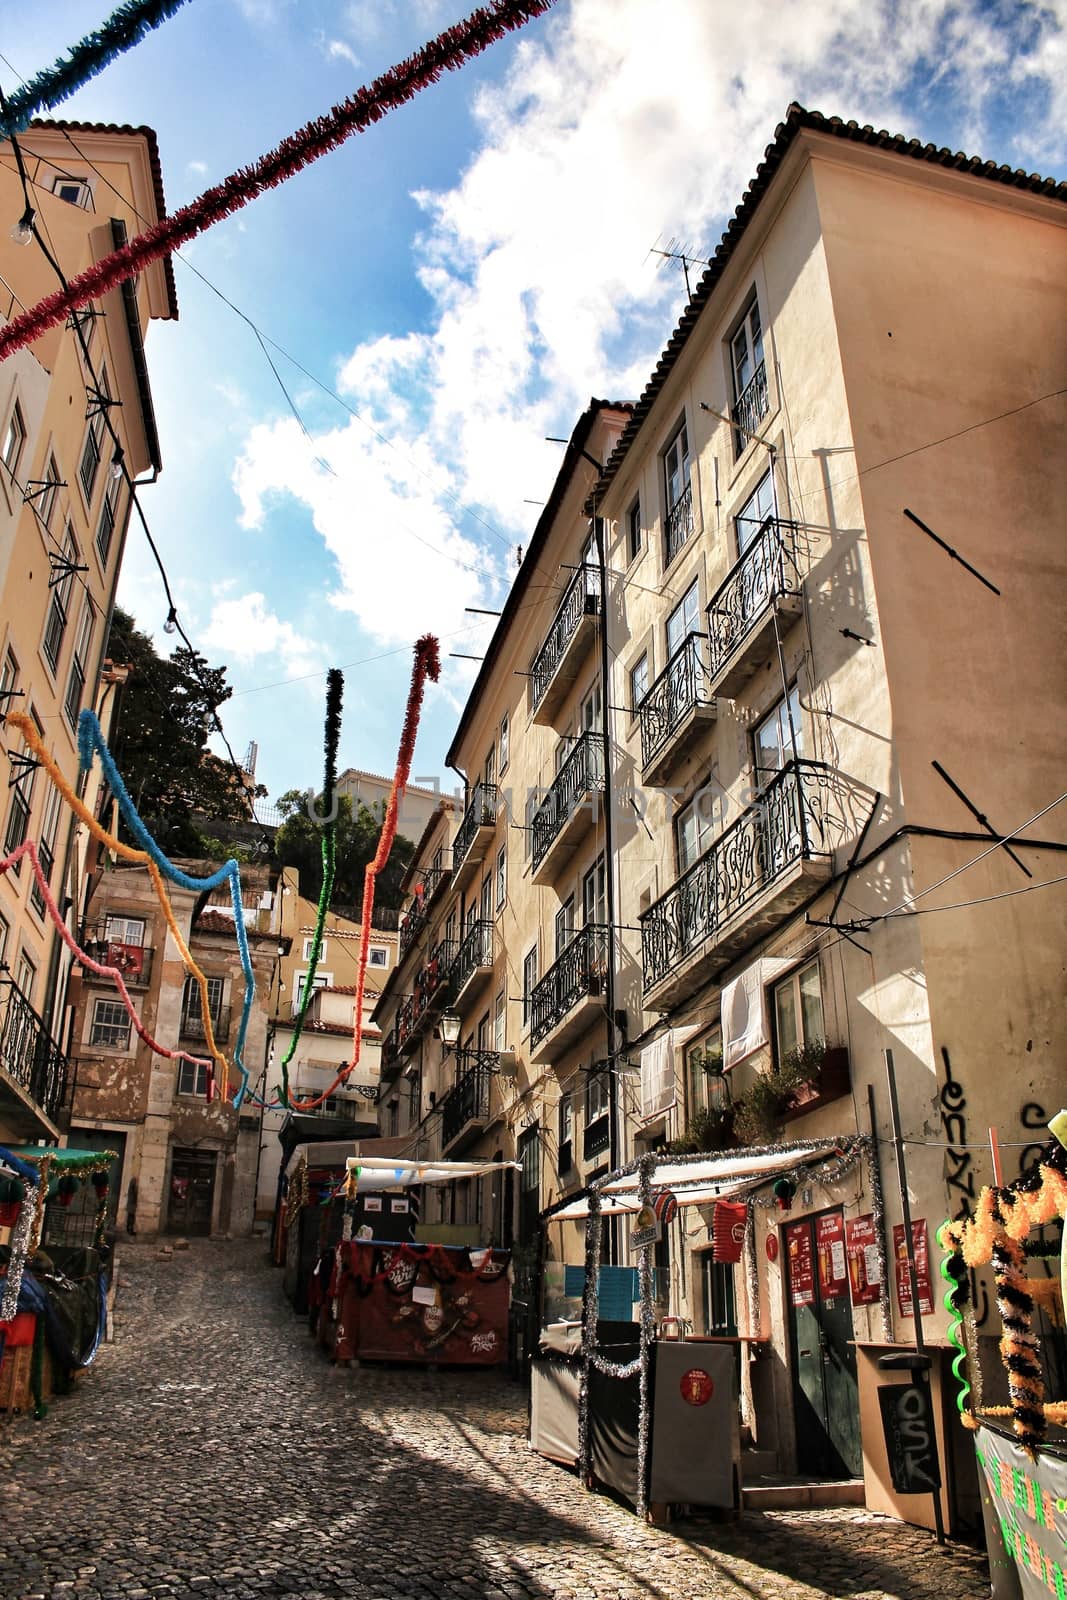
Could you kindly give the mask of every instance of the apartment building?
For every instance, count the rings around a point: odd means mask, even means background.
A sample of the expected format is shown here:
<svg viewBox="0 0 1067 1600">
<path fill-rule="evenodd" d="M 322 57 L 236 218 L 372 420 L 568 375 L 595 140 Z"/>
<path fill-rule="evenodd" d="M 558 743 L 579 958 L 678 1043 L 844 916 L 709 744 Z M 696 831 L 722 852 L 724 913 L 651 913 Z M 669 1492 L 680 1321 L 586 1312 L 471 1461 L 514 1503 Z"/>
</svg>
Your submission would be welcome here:
<svg viewBox="0 0 1067 1600">
<path fill-rule="evenodd" d="M 0 365 L 0 717 L 16 709 L 30 715 L 68 781 L 79 783 L 75 728 L 82 707 L 95 704 L 130 508 L 130 480 L 160 471 L 161 457 L 143 347 L 149 321 L 178 316 L 170 260 L 152 266 L 80 314 L 76 324 L 54 329 Z M 30 192 L 30 219 L 11 144 L 0 146 L 0 315 L 9 319 L 57 289 L 58 278 L 28 224 L 33 220 L 65 274 L 72 277 L 165 213 L 158 147 L 151 129 L 62 122 L 35 123 L 19 138 Z M 47 914 L 46 903 L 25 862 L 0 877 L 0 1139 L 55 1139 L 69 1071 L 65 984 L 70 961 Z M 54 788 L 10 734 L 4 741 L 2 855 L 8 855 L 28 838 L 36 841 L 50 889 L 73 929 L 81 906 L 87 844 Z"/>
</svg>

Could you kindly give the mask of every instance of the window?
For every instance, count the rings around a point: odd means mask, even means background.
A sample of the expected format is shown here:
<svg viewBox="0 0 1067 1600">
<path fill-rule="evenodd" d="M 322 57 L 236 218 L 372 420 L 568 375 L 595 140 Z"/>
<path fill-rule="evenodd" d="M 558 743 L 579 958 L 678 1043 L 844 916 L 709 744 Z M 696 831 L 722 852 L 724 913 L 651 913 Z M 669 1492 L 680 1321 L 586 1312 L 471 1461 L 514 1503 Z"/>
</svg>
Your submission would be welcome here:
<svg viewBox="0 0 1067 1600">
<path fill-rule="evenodd" d="M 690 465 L 687 429 L 684 421 L 669 444 L 664 454 L 664 465 L 667 511 L 669 515 L 680 502 L 689 486 Z"/>
<path fill-rule="evenodd" d="M 104 411 L 95 397 L 91 397 L 87 431 L 79 467 L 79 474 L 86 501 L 91 501 L 101 458 L 103 437 L 105 432 L 105 420 Z M 99 384 L 99 393 L 105 402 L 110 394 L 106 373 L 102 369 Z"/>
<path fill-rule="evenodd" d="M 105 568 L 108 561 L 117 519 L 117 510 L 121 481 L 109 475 L 106 482 L 96 536 L 96 543 L 101 563 Z"/>
<path fill-rule="evenodd" d="M 601 855 L 584 877 L 582 885 L 583 911 L 583 925 L 587 927 L 595 925 L 604 926 L 607 922 L 606 879 L 605 857 Z"/>
<path fill-rule="evenodd" d="M 89 1040 L 90 1045 L 124 1049 L 128 1047 L 130 1039 L 130 1019 L 123 1004 L 118 1001 L 98 999 L 94 1007 Z"/>
<path fill-rule="evenodd" d="M 95 619 L 94 606 L 88 595 L 84 604 L 71 662 L 64 705 L 64 714 L 72 729 L 76 727 L 82 704 Z"/>
<path fill-rule="evenodd" d="M 488 923 L 492 918 L 494 892 L 492 875 L 487 875 L 482 882 L 480 898 L 480 920 Z"/>
<path fill-rule="evenodd" d="M 559 1102 L 558 1131 L 558 1171 L 563 1173 L 573 1168 L 573 1125 L 574 1121 L 573 1102 L 570 1092 L 565 1091 Z"/>
<path fill-rule="evenodd" d="M 816 958 L 793 972 L 774 986 L 773 992 L 776 1050 L 778 1061 L 798 1046 L 824 1040 L 824 1019 L 819 964 Z"/>
<path fill-rule="evenodd" d="M 668 660 L 672 658 L 681 647 L 690 634 L 699 631 L 699 583 L 695 580 L 678 605 L 668 618 L 666 626 L 666 643 Z"/>
<path fill-rule="evenodd" d="M 587 1081 L 585 1099 L 586 1126 L 608 1116 L 610 1107 L 610 1074 L 606 1069 L 591 1072 Z"/>
<path fill-rule="evenodd" d="M 7 920 L 0 914 L 0 963 L 4 963 L 6 956 L 8 939 L 10 935 L 10 926 Z"/>
<path fill-rule="evenodd" d="M 715 1108 L 718 1102 L 716 1090 L 724 1095 L 729 1093 L 727 1083 L 721 1076 L 722 1052 L 722 1033 L 719 1025 L 699 1039 L 687 1045 L 685 1050 L 687 1103 L 689 1117 Z M 716 1056 L 720 1070 L 717 1074 L 714 1069 Z"/>
<path fill-rule="evenodd" d="M 520 1244 L 532 1241 L 539 1234 L 540 1192 L 540 1129 L 536 1124 L 519 1136 L 517 1154 L 520 1165 L 519 1180 L 519 1199 L 518 1236 Z"/>
<path fill-rule="evenodd" d="M 641 512 L 639 500 L 635 500 L 628 512 L 626 517 L 627 537 L 627 553 L 629 562 L 633 562 L 641 552 L 642 544 Z"/>
<path fill-rule="evenodd" d="M 679 874 L 684 872 L 697 861 L 712 842 L 716 832 L 715 821 L 715 797 L 703 787 L 687 805 L 680 810 L 675 819 L 675 834 Z"/>
<path fill-rule="evenodd" d="M 55 863 L 56 842 L 63 805 L 62 795 L 54 785 L 49 784 L 47 788 L 43 815 L 40 825 L 38 840 L 38 851 L 41 868 L 46 883 L 50 886 Z M 31 903 L 42 916 L 45 909 L 44 896 L 35 876 L 31 885 Z"/>
<path fill-rule="evenodd" d="M 529 1024 L 531 1008 L 531 998 L 538 981 L 538 952 L 536 946 L 525 954 L 523 964 L 522 1017 L 524 1027 Z"/>
<path fill-rule="evenodd" d="M 308 972 L 300 972 L 295 975 L 294 1006 L 298 1009 L 302 1003 L 305 985 L 308 977 Z M 317 990 L 331 986 L 333 981 L 333 974 L 317 971 L 314 978 L 313 989 Z M 217 1003 L 212 999 L 212 1014 L 214 1019 L 221 1004 L 221 979 L 208 979 L 209 989 L 212 983 L 220 984 L 220 989 Z M 195 1014 L 199 1017 L 199 1004 L 198 999 L 195 1003 Z"/>
<path fill-rule="evenodd" d="M 544 792 L 536 787 L 528 794 L 526 802 L 524 836 L 525 852 L 527 860 L 531 856 L 533 843 L 533 819 L 544 799 Z"/>
<path fill-rule="evenodd" d="M 45 485 L 40 486 L 37 502 L 38 515 L 46 526 L 50 526 L 61 482 L 59 469 L 54 453 L 49 458 L 46 473 Z"/>
<path fill-rule="evenodd" d="M 183 1032 L 187 1023 L 192 1023 L 192 1030 L 200 1037 L 202 1028 L 200 990 L 196 979 L 190 976 L 185 979 L 182 1004 L 182 1018 Z M 206 977 L 208 996 L 209 1010 L 213 1025 L 217 1025 L 221 1013 L 224 981 L 221 977 Z"/>
<path fill-rule="evenodd" d="M 575 906 L 574 897 L 570 896 L 560 907 L 556 914 L 554 926 L 554 935 L 555 957 L 557 961 L 574 936 L 575 928 Z"/>
<path fill-rule="evenodd" d="M 733 1338 L 737 1336 L 737 1318 L 733 1266 L 728 1263 L 715 1262 L 712 1251 L 700 1252 L 701 1263 L 702 1304 L 705 1334 Z"/>
<path fill-rule="evenodd" d="M 599 678 L 582 702 L 580 720 L 582 730 L 588 732 L 600 732 L 603 726 L 601 685 Z"/>
<path fill-rule="evenodd" d="M 303 961 L 310 961 L 314 940 L 314 936 L 304 937 L 303 944 Z M 322 939 L 319 955 L 319 959 L 323 961 L 327 958 L 328 944 L 328 939 Z"/>
<path fill-rule="evenodd" d="M 495 784 L 497 773 L 497 756 L 496 745 L 492 744 L 488 752 L 484 766 L 484 782 L 487 787 Z"/>
<path fill-rule="evenodd" d="M 477 1032 L 477 1049 L 480 1054 L 486 1052 L 490 1049 L 491 1041 L 491 1014 L 487 1011 L 479 1021 Z"/>
<path fill-rule="evenodd" d="M 738 456 L 743 452 L 769 408 L 761 322 L 757 300 L 754 293 L 740 323 L 731 340 L 730 351 L 734 398 L 734 415 L 739 427 L 735 437 L 735 451 Z"/>
<path fill-rule="evenodd" d="M 75 576 L 72 568 L 78 564 L 78 551 L 72 529 L 68 526 L 60 560 L 68 564 L 66 570 L 60 569 L 51 585 L 51 594 L 42 643 L 42 650 L 54 675 L 57 671 L 61 651 L 69 618 L 71 594 Z"/>
<path fill-rule="evenodd" d="M 630 705 L 632 711 L 636 711 L 648 692 L 649 678 L 649 668 L 647 650 L 630 671 Z"/>
<path fill-rule="evenodd" d="M 787 697 L 780 699 L 770 712 L 757 726 L 753 736 L 755 779 L 758 788 L 763 789 L 787 763 L 793 760 L 794 740 L 797 756 L 804 756 L 803 728 L 798 688 L 795 684 Z"/>
<path fill-rule="evenodd" d="M 26 428 L 20 403 L 16 400 L 12 408 L 0 447 L 0 457 L 13 477 L 17 472 L 26 438 Z"/>
<path fill-rule="evenodd" d="M 206 1097 L 208 1084 L 208 1069 L 204 1065 L 181 1061 L 179 1065 L 177 1087 L 177 1095 L 188 1096 Z"/>
<path fill-rule="evenodd" d="M 498 1052 L 505 1050 L 506 1009 L 505 994 L 502 989 L 495 997 L 493 1017 L 493 1048 Z"/>
<path fill-rule="evenodd" d="M 505 904 L 507 887 L 506 852 L 506 847 L 502 846 L 498 852 L 496 864 L 496 907 L 499 911 Z"/>
<path fill-rule="evenodd" d="M 501 774 L 505 771 L 509 763 L 509 739 L 510 735 L 509 724 L 509 718 L 506 713 L 501 720 L 499 734 L 499 769 Z"/>
<path fill-rule="evenodd" d="M 735 526 L 737 538 L 737 548 L 739 557 L 752 544 L 767 522 L 774 514 L 774 500 L 771 473 L 767 472 L 735 518 Z"/>
<path fill-rule="evenodd" d="M 37 768 L 24 766 L 19 769 L 18 776 L 10 781 L 10 800 L 4 844 L 4 854 L 10 854 L 22 844 L 26 837 L 31 810 Z M 21 754 L 29 756 L 28 747 L 24 742 Z"/>
<path fill-rule="evenodd" d="M 373 967 L 381 968 L 388 966 L 388 951 L 386 947 L 380 946 L 370 946 L 368 953 L 368 966 Z"/>
<path fill-rule="evenodd" d="M 91 188 L 87 180 L 68 176 L 57 176 L 53 182 L 53 193 L 65 202 L 89 210 L 93 209 Z"/>
<path fill-rule="evenodd" d="M 118 915 L 109 915 L 106 920 L 105 929 L 105 938 L 108 943 L 117 943 L 136 948 L 143 948 L 146 923 L 143 919 L 126 917 Z"/>
<path fill-rule="evenodd" d="M 32 1004 L 36 985 L 37 971 L 36 965 L 26 952 L 22 951 L 19 957 L 15 981 L 18 988 L 26 1000 Z"/>
</svg>

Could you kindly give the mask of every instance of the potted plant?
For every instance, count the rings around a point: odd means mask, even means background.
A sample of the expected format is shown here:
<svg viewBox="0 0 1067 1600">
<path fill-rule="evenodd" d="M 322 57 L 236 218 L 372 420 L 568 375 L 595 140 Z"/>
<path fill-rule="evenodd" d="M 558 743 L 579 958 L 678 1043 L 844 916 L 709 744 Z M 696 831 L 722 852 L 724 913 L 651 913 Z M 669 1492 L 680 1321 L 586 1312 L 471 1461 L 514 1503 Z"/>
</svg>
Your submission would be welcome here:
<svg viewBox="0 0 1067 1600">
<path fill-rule="evenodd" d="M 668 1144 L 667 1149 L 671 1154 L 696 1154 L 731 1148 L 737 1143 L 734 1134 L 734 1105 L 728 1105 L 696 1112 L 690 1117 L 684 1133 Z"/>
</svg>

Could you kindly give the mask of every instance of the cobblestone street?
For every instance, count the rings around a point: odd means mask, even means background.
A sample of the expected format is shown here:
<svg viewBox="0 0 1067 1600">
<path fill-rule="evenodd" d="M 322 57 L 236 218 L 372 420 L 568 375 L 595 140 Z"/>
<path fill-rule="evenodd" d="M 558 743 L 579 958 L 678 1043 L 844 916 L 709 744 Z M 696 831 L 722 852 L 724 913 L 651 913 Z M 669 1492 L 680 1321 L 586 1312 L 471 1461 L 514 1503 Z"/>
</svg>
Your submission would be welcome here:
<svg viewBox="0 0 1067 1600">
<path fill-rule="evenodd" d="M 471 1369 L 433 1373 L 397 1368 L 331 1369 L 285 1301 L 279 1272 L 269 1269 L 261 1240 L 251 1244 L 194 1242 L 190 1251 L 159 1262 L 147 1245 L 122 1245 L 115 1343 L 106 1347 L 69 1397 L 54 1400 L 46 1420 L 0 1419 L 0 1595 L 6 1600 L 64 1596 L 199 1599 L 215 1595 L 300 1600 L 353 1596 L 377 1600 L 631 1600 L 642 1595 L 662 1600 L 809 1600 L 816 1596 L 957 1600 L 989 1594 L 984 1557 L 957 1545 L 940 1552 L 929 1535 L 860 1511 L 747 1514 L 735 1525 L 698 1517 L 657 1530 L 526 1449 L 524 1394 L 505 1378 Z"/>
</svg>

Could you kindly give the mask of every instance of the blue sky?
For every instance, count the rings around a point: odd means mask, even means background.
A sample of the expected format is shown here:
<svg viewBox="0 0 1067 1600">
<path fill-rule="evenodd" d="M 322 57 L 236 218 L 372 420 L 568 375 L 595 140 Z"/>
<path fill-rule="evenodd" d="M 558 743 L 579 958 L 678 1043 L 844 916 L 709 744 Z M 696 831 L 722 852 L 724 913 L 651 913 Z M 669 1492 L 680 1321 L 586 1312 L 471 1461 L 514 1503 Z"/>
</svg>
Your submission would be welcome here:
<svg viewBox="0 0 1067 1600">
<path fill-rule="evenodd" d="M 341 764 L 392 772 L 415 638 L 429 630 L 441 636 L 447 672 L 428 698 L 413 772 L 444 776 L 443 759 L 474 666 L 446 652 L 480 653 L 486 628 L 463 607 L 499 605 L 514 569 L 514 546 L 527 541 L 560 459 L 545 434 L 567 434 L 591 395 L 635 399 L 682 307 L 682 279 L 658 269 L 648 247 L 673 237 L 708 255 L 790 101 L 1057 177 L 1067 161 L 1067 0 L 1040 5 L 918 0 L 655 0 L 560 0 L 554 10 L 187 248 L 184 259 L 346 403 L 347 409 L 271 350 L 313 441 L 300 432 L 251 329 L 180 261 L 175 263 L 181 321 L 152 327 L 148 350 L 165 470 L 143 499 L 170 572 L 184 626 L 213 663 L 226 663 L 235 692 L 222 717 L 238 754 L 255 738 L 270 795 L 319 780 L 326 668 L 347 668 Z M 464 13 L 463 0 L 196 0 L 62 108 L 68 118 L 151 124 L 158 133 L 168 203 L 175 207 L 375 76 Z M 53 0 L 0 17 L 0 52 L 28 77 L 103 19 L 109 0 Z M 166 602 L 135 527 L 119 595 L 161 646 Z"/>
</svg>

